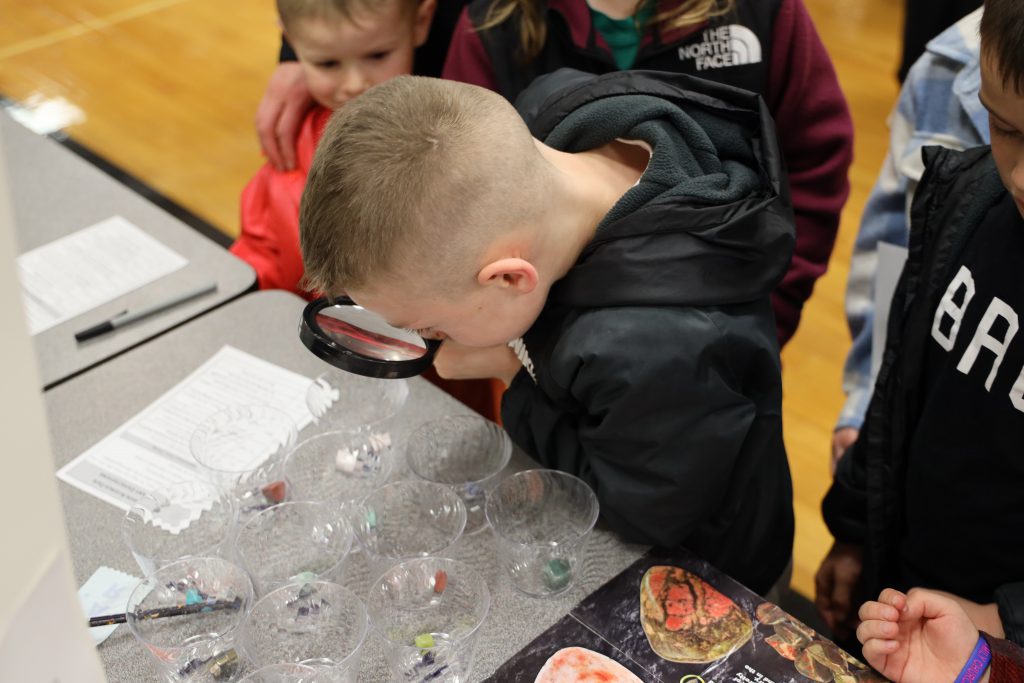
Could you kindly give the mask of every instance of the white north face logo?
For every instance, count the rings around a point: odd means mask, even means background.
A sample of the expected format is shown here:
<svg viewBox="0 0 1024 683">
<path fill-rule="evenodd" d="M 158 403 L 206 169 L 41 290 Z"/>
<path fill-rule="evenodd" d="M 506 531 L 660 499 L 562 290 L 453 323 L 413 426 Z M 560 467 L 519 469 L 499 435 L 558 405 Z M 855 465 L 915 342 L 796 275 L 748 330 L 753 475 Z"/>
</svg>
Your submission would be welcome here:
<svg viewBox="0 0 1024 683">
<path fill-rule="evenodd" d="M 743 25 L 734 24 L 707 29 L 702 33 L 703 42 L 695 43 L 678 48 L 679 60 L 694 60 L 697 71 L 715 68 L 758 63 L 762 61 L 761 43 L 753 31 Z"/>
</svg>

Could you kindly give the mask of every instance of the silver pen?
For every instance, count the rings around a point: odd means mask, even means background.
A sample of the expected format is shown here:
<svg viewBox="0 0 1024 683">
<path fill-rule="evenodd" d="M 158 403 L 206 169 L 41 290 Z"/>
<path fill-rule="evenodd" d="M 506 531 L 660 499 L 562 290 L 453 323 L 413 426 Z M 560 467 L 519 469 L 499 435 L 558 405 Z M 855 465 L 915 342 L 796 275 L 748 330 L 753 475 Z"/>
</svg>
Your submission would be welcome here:
<svg viewBox="0 0 1024 683">
<path fill-rule="evenodd" d="M 150 316 L 216 290 L 217 282 L 209 282 L 173 295 L 163 300 L 129 311 L 125 311 L 108 320 L 74 334 L 78 343 L 106 333 L 140 319 Z"/>
</svg>

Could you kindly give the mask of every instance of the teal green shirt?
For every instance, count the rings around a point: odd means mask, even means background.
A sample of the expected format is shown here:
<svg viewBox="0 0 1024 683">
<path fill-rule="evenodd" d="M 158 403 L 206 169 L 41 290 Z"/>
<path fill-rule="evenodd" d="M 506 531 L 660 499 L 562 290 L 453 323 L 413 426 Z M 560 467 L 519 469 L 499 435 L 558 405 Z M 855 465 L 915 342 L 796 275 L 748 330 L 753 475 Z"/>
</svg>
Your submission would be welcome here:
<svg viewBox="0 0 1024 683">
<path fill-rule="evenodd" d="M 647 2 L 642 2 L 635 15 L 624 19 L 613 19 L 602 13 L 591 8 L 590 12 L 592 21 L 596 31 L 602 36 L 610 48 L 614 62 L 619 70 L 629 69 L 634 65 L 646 26 L 653 13 L 653 3 Z"/>
</svg>

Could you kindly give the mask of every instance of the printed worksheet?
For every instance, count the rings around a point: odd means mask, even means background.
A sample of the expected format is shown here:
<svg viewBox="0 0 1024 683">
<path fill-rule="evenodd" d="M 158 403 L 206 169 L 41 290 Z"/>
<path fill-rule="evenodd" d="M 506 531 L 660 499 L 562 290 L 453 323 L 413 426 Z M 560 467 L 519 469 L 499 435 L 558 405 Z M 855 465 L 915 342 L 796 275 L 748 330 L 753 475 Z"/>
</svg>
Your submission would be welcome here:
<svg viewBox="0 0 1024 683">
<path fill-rule="evenodd" d="M 17 270 L 22 289 L 22 298 L 30 334 L 35 335 L 152 282 L 184 267 L 188 260 L 121 216 L 115 216 L 20 255 L 17 260 Z"/>
<path fill-rule="evenodd" d="M 190 454 L 189 441 L 194 431 L 204 420 L 220 410 L 234 406 L 265 405 L 280 409 L 290 415 L 299 431 L 313 420 L 304 400 L 310 382 L 309 378 L 229 346 L 225 346 L 191 374 L 134 417 L 58 471 L 57 475 L 61 480 L 127 511 L 144 493 L 172 483 L 204 478 Z M 251 459 L 259 454 L 248 452 L 239 456 Z"/>
</svg>

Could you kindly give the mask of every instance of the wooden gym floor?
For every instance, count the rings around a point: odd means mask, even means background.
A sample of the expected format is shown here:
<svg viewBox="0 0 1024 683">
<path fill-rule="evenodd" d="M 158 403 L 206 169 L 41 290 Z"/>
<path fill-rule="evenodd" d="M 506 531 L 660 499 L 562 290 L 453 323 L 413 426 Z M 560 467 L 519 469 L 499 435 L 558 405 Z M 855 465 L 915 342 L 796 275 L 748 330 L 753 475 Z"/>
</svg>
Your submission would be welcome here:
<svg viewBox="0 0 1024 683">
<path fill-rule="evenodd" d="M 74 139 L 232 236 L 238 232 L 238 196 L 243 185 L 262 162 L 252 122 L 256 107 L 277 57 L 278 36 L 272 0 L 0 0 L 0 93 L 27 106 L 59 97 L 81 110 L 84 118 L 65 129 Z M 842 306 L 849 258 L 860 214 L 887 148 L 886 118 L 898 92 L 894 75 L 900 42 L 901 3 L 894 0 L 805 0 L 834 61 L 853 112 L 856 129 L 856 157 L 851 173 L 852 190 L 828 274 L 819 281 L 796 337 L 783 352 L 785 436 L 794 478 L 797 525 L 793 587 L 808 597 L 813 595 L 813 574 L 831 542 L 818 510 L 829 483 L 828 461 L 832 426 L 842 402 L 840 387 L 841 367 L 849 342 Z"/>
</svg>

